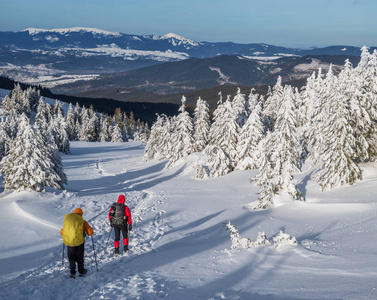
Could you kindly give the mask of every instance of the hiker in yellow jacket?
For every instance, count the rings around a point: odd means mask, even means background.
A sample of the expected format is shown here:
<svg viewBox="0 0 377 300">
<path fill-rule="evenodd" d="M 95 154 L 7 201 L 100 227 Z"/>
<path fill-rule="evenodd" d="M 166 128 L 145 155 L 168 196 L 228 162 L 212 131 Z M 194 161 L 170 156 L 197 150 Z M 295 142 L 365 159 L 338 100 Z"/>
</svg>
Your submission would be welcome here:
<svg viewBox="0 0 377 300">
<path fill-rule="evenodd" d="M 93 234 L 93 228 L 82 218 L 83 212 L 81 208 L 76 208 L 73 213 L 67 214 L 65 217 L 63 227 L 61 230 L 61 234 L 63 237 L 63 243 L 67 246 L 68 250 L 68 256 L 70 267 L 71 278 L 75 278 L 76 270 L 76 263 L 77 261 L 79 276 L 81 277 L 87 273 L 87 269 L 84 268 L 84 246 L 85 238 L 86 234 L 90 236 Z"/>
</svg>

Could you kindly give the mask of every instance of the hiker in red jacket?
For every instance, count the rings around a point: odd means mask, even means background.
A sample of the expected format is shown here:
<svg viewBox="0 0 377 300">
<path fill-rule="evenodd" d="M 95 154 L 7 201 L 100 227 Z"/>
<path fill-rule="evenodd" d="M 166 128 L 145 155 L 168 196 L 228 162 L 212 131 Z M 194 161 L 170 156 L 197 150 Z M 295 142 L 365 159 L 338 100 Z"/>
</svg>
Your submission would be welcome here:
<svg viewBox="0 0 377 300">
<path fill-rule="evenodd" d="M 114 245 L 115 247 L 115 255 L 119 254 L 119 250 L 120 232 L 122 231 L 124 249 L 123 253 L 125 254 L 128 250 L 128 235 L 127 224 L 130 231 L 132 230 L 132 224 L 131 213 L 129 207 L 125 205 L 125 195 L 120 195 L 117 202 L 112 205 L 109 212 L 109 218 L 111 227 L 114 227 L 115 237 Z"/>
</svg>

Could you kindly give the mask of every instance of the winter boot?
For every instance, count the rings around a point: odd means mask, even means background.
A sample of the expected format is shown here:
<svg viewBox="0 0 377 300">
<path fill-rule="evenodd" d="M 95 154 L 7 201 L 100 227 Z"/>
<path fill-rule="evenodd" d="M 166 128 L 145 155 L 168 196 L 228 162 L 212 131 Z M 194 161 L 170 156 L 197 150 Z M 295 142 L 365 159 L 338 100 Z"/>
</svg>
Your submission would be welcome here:
<svg viewBox="0 0 377 300">
<path fill-rule="evenodd" d="M 79 274 L 79 278 L 80 277 L 84 276 L 87 272 L 87 268 L 86 270 L 85 268 L 83 272 Z"/>
<path fill-rule="evenodd" d="M 125 255 L 128 250 L 128 245 L 124 245 L 124 253 Z"/>
<path fill-rule="evenodd" d="M 116 247 L 115 250 L 115 255 L 118 255 L 119 253 L 119 247 Z"/>
<path fill-rule="evenodd" d="M 71 278 L 75 278 L 75 274 L 71 274 L 70 277 Z"/>
</svg>

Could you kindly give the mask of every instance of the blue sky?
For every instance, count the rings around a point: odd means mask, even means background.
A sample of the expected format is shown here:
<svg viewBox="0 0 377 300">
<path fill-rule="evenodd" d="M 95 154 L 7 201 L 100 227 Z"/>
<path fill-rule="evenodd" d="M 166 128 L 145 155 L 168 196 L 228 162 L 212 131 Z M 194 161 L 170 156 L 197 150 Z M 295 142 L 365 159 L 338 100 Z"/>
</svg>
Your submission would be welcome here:
<svg viewBox="0 0 377 300">
<path fill-rule="evenodd" d="M 213 42 L 228 41 L 243 43 L 257 43 L 261 42 L 275 45 L 297 47 L 339 45 L 366 46 L 377 46 L 377 0 L 214 0 L 53 0 L 0 0 L 0 31 L 19 31 L 29 27 L 48 29 L 55 28 L 80 27 L 91 27 L 111 31 L 133 34 L 153 34 L 162 35 L 172 32 L 199 41 L 209 41 Z"/>
</svg>

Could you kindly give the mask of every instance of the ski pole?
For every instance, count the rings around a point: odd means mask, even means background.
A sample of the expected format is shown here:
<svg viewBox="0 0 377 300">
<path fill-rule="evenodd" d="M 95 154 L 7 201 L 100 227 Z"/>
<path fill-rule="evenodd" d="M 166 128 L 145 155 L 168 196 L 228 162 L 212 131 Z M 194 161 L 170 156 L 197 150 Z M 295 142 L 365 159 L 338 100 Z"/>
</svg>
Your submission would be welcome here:
<svg viewBox="0 0 377 300">
<path fill-rule="evenodd" d="M 109 240 L 111 235 L 112 230 L 112 226 L 110 230 L 110 231 L 106 244 L 105 249 L 105 253 L 107 253 L 107 248 Z"/>
<path fill-rule="evenodd" d="M 93 236 L 91 236 L 93 249 L 94 253 L 95 260 L 96 264 L 96 269 L 98 273 L 98 267 L 96 255 L 94 244 Z"/>
<path fill-rule="evenodd" d="M 64 247 L 65 249 L 64 244 L 63 242 L 63 246 L 62 259 L 62 264 L 64 267 Z"/>
</svg>

